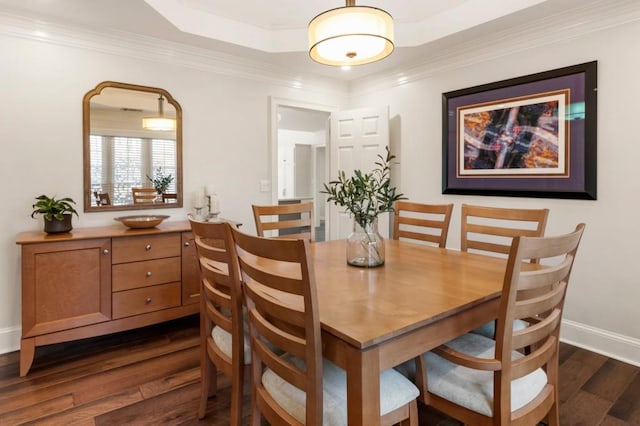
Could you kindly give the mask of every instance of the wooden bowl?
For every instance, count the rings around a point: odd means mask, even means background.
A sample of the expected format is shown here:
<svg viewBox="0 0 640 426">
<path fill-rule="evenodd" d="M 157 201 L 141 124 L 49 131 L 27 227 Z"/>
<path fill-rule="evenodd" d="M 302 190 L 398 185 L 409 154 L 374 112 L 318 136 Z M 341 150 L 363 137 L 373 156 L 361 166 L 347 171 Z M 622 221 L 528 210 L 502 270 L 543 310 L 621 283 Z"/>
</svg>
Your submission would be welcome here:
<svg viewBox="0 0 640 426">
<path fill-rule="evenodd" d="M 130 228 L 150 228 L 154 227 L 158 225 L 164 220 L 170 217 L 166 215 L 136 215 L 132 216 L 115 217 L 114 220 L 118 221 Z"/>
</svg>

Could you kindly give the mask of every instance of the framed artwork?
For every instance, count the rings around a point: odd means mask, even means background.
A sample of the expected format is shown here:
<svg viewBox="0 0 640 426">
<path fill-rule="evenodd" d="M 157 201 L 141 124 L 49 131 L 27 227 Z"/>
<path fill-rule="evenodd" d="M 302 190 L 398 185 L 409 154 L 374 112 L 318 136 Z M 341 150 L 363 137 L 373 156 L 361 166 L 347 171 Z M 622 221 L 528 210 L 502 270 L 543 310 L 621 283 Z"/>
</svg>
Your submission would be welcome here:
<svg viewBox="0 0 640 426">
<path fill-rule="evenodd" d="M 443 193 L 452 194 L 588 199 L 595 200 L 597 196 L 596 174 L 597 134 L 597 61 L 582 64 L 450 92 L 443 93 Z"/>
</svg>

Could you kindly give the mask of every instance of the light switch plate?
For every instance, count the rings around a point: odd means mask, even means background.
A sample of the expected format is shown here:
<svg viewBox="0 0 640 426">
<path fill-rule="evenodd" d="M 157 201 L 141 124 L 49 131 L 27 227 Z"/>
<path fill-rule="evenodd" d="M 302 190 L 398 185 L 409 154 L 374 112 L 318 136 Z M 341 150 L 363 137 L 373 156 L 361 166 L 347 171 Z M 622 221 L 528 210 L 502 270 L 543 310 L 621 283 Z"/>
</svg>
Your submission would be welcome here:
<svg viewBox="0 0 640 426">
<path fill-rule="evenodd" d="M 269 180 L 263 179 L 264 180 L 260 180 L 260 192 L 270 192 L 271 190 L 271 183 Z"/>
</svg>

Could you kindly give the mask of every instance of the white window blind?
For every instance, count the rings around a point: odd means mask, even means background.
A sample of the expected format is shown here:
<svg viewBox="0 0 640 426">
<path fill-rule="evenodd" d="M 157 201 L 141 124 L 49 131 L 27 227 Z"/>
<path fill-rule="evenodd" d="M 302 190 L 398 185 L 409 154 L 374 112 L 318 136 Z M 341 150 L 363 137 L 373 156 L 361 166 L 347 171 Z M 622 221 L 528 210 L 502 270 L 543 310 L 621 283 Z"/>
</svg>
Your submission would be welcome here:
<svg viewBox="0 0 640 426">
<path fill-rule="evenodd" d="M 131 187 L 151 187 L 152 183 L 146 176 L 152 177 L 160 166 L 164 175 L 171 174 L 174 178 L 167 192 L 176 193 L 177 152 L 175 140 L 167 139 L 153 139 L 111 136 L 90 135 L 90 176 L 92 184 L 92 192 L 107 192 L 113 205 L 119 205 L 132 204 Z M 96 201 L 92 197 L 92 205 L 96 206 Z"/>
</svg>

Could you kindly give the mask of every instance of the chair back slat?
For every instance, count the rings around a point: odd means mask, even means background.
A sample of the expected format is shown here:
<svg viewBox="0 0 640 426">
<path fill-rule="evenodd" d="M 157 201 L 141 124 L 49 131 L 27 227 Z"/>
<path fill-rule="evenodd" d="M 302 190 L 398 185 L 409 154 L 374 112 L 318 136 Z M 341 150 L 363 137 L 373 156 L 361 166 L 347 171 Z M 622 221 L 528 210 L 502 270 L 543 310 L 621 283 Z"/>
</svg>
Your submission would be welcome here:
<svg viewBox="0 0 640 426">
<path fill-rule="evenodd" d="M 423 241 L 433 243 L 441 247 L 445 247 L 453 208 L 453 204 L 425 204 L 407 201 L 396 201 L 394 208 L 394 221 L 393 238 L 398 239 L 402 238 L 407 239 Z"/>
<path fill-rule="evenodd" d="M 262 288 L 263 284 L 257 284 L 254 279 L 245 280 L 245 294 L 250 297 L 260 312 L 269 320 L 283 318 L 287 318 L 286 323 L 288 327 L 296 328 L 305 326 L 305 312 L 301 301 L 290 300 L 295 297 L 298 300 L 297 294 L 293 295 L 285 293 L 275 287 L 269 287 L 267 291 Z M 301 335 L 294 332 L 291 334 Z M 287 331 L 292 332 L 289 328 Z"/>
<path fill-rule="evenodd" d="M 293 239 L 306 239 L 309 241 L 314 241 L 314 207 L 313 202 L 300 203 L 273 205 L 252 205 L 257 235 L 263 237 L 269 236 L 269 237 Z M 266 235 L 273 234 L 273 230 L 278 233 L 275 235 Z"/>
<path fill-rule="evenodd" d="M 522 348 L 529 347 L 543 340 L 545 336 L 552 334 L 553 330 L 558 327 L 561 319 L 561 312 L 559 309 L 555 309 L 544 318 L 537 318 L 538 322 L 534 323 L 524 329 L 513 331 L 512 347 L 517 350 Z"/>
<path fill-rule="evenodd" d="M 493 243 L 481 241 L 474 241 L 468 240 L 464 251 L 470 251 L 470 249 L 473 249 L 485 252 L 497 253 L 501 254 L 508 255 L 510 248 L 510 244 L 503 244 Z"/>
<path fill-rule="evenodd" d="M 250 260 L 240 259 L 240 266 L 251 279 L 269 287 L 287 293 L 292 293 L 298 295 L 302 295 L 303 288 L 301 285 L 301 279 L 284 274 L 289 274 L 299 272 L 294 270 L 290 271 L 286 271 L 286 269 L 293 269 L 293 265 L 276 265 L 271 263 L 272 266 L 281 266 L 284 270 L 277 274 L 275 274 L 265 269 L 265 265 L 253 264 Z"/>
<path fill-rule="evenodd" d="M 560 263 L 556 265 L 546 267 L 544 270 L 537 270 L 522 272 L 519 278 L 518 289 L 520 291 L 524 291 L 540 289 L 561 281 L 564 276 L 566 276 L 567 270 L 571 267 L 573 259 L 569 256 Z"/>
<path fill-rule="evenodd" d="M 562 303 L 567 287 L 566 282 L 562 282 L 555 286 L 543 294 L 538 295 L 534 297 L 522 300 L 516 301 L 513 311 L 513 317 L 517 319 L 521 319 L 530 317 L 535 318 L 548 312 Z"/>
<path fill-rule="evenodd" d="M 505 382 L 512 382 L 510 381 L 524 376 L 534 371 L 539 368 L 546 366 L 554 356 L 557 356 L 558 344 L 558 340 L 556 336 L 552 335 L 549 336 L 527 356 L 518 359 L 511 362 L 510 369 L 510 375 L 505 378 Z"/>
</svg>

